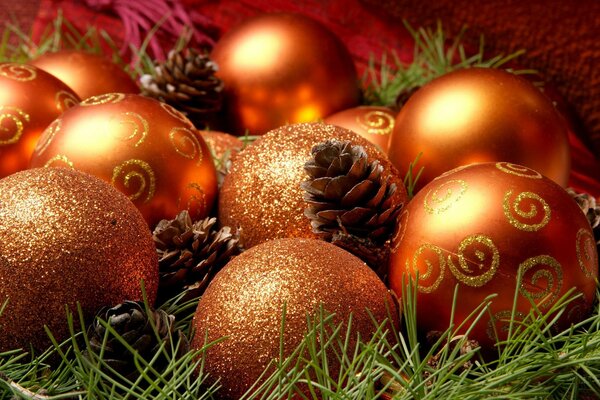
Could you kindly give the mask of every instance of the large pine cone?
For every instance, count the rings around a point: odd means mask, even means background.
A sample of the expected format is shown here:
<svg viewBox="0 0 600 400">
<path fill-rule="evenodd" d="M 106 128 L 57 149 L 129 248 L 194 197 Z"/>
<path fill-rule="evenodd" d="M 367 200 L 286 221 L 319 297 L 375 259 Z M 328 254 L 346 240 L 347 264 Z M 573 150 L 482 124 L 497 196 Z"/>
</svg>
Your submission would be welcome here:
<svg viewBox="0 0 600 400">
<path fill-rule="evenodd" d="M 98 312 L 94 321 L 88 328 L 89 349 L 97 355 L 101 354 L 105 363 L 119 374 L 131 380 L 135 378 L 139 373 L 134 361 L 134 355 L 115 335 L 107 333 L 107 329 L 99 320 L 105 321 L 140 357 L 149 362 L 154 358 L 162 343 L 165 342 L 165 351 L 170 351 L 172 342 L 174 348 L 179 340 L 178 353 L 172 356 L 178 357 L 186 353 L 189 348 L 187 339 L 181 331 L 174 329 L 175 317 L 162 310 L 154 310 L 148 315 L 143 302 L 126 301 L 114 307 L 105 307 Z M 164 355 L 157 358 L 152 365 L 155 371 L 160 372 L 169 362 L 169 358 Z M 85 351 L 85 356 L 90 357 L 89 351 Z"/>
<path fill-rule="evenodd" d="M 187 210 L 183 210 L 174 220 L 163 220 L 159 222 L 154 231 L 153 235 L 159 259 L 159 297 L 163 300 L 185 291 L 187 299 L 200 296 L 214 276 L 231 258 L 241 252 L 239 244 L 239 235 L 228 227 L 217 228 L 217 218 L 207 218 L 193 223 Z"/>
<path fill-rule="evenodd" d="M 143 75 L 140 79 L 142 94 L 155 98 L 172 106 L 186 115 L 198 129 L 209 128 L 216 120 L 216 115 L 221 109 L 223 98 L 223 82 L 215 76 L 217 69 L 216 65 L 207 54 L 200 53 L 192 48 L 177 52 L 171 50 L 166 61 L 156 66 L 153 75 Z"/>
</svg>

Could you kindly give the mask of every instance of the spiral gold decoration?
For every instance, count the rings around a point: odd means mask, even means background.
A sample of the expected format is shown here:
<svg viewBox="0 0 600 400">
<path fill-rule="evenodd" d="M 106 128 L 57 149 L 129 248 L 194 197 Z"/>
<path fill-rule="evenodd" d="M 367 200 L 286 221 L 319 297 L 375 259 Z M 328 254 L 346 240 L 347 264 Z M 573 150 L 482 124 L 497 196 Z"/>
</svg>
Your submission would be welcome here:
<svg viewBox="0 0 600 400">
<path fill-rule="evenodd" d="M 474 287 L 481 287 L 490 281 L 495 275 L 500 263 L 500 255 L 498 249 L 490 237 L 479 234 L 475 234 L 469 236 L 461 241 L 457 254 L 458 262 L 458 267 L 454 262 L 451 255 L 448 256 L 448 265 L 450 270 L 456 279 L 462 283 Z M 475 271 L 473 267 L 477 268 Z"/>
<path fill-rule="evenodd" d="M 186 209 L 190 210 L 195 209 L 206 210 L 208 206 L 206 200 L 206 195 L 201 185 L 195 182 L 193 182 L 187 185 L 188 192 L 193 192 L 189 196 L 186 203 Z"/>
<path fill-rule="evenodd" d="M 56 134 L 61 128 L 61 123 L 62 121 L 60 117 L 51 123 L 44 131 L 38 140 L 38 141 L 34 150 L 34 154 L 41 155 L 48 147 L 52 142 Z"/>
<path fill-rule="evenodd" d="M 130 192 L 128 196 L 131 201 L 135 201 L 140 198 L 146 193 L 143 202 L 147 202 L 151 200 L 154 195 L 156 188 L 156 182 L 155 175 L 150 165 L 145 161 L 137 159 L 132 159 L 126 161 L 114 168 L 111 182 L 115 186 L 119 188 L 118 182 L 122 182 L 123 184 L 128 190 L 121 190 L 125 193 Z M 135 183 L 137 183 L 137 190 L 131 194 L 131 188 Z"/>
<path fill-rule="evenodd" d="M 576 239 L 576 253 L 579 266 L 586 276 L 593 278 L 598 268 L 598 254 L 596 248 L 595 239 L 589 229 L 582 228 L 577 232 Z"/>
<path fill-rule="evenodd" d="M 391 248 L 391 252 L 395 252 L 397 247 L 402 242 L 406 230 L 406 226 L 409 218 L 409 211 L 406 209 L 404 209 L 399 216 L 398 219 L 396 231 L 391 241 L 396 244 L 396 245 Z"/>
<path fill-rule="evenodd" d="M 74 165 L 72 161 L 68 159 L 69 158 L 65 155 L 61 154 L 58 154 L 48 160 L 44 165 L 44 167 L 64 167 L 74 169 Z"/>
<path fill-rule="evenodd" d="M 126 141 L 136 140 L 133 146 L 136 147 L 140 146 L 145 140 L 149 132 L 149 124 L 147 120 L 138 113 L 134 112 L 125 112 L 114 116 L 116 117 L 110 119 L 110 125 L 114 124 L 118 126 L 113 129 L 109 128 L 109 132 L 114 132 L 121 140 Z M 124 133 L 120 127 L 129 125 L 131 127 L 126 129 Z"/>
<path fill-rule="evenodd" d="M 18 108 L 14 107 L 0 105 L 0 146 L 5 145 L 13 144 L 19 141 L 20 138 L 23 133 L 26 123 L 30 121 L 30 115 Z M 13 125 L 7 127 L 6 125 Z"/>
<path fill-rule="evenodd" d="M 36 68 L 28 65 L 16 63 L 5 63 L 0 66 L 0 76 L 2 76 L 16 81 L 25 82 L 33 80 L 37 77 L 37 72 Z"/>
<path fill-rule="evenodd" d="M 194 132 L 187 128 L 181 127 L 177 127 L 170 130 L 169 138 L 177 154 L 190 160 L 197 158 L 196 164 L 200 165 L 202 161 L 202 149 L 198 138 Z"/>
<path fill-rule="evenodd" d="M 380 111 L 371 111 L 361 115 L 357 115 L 356 120 L 357 124 L 367 131 L 367 133 L 377 135 L 389 135 L 393 131 L 394 123 L 395 118 L 391 115 L 387 113 Z"/>
<path fill-rule="evenodd" d="M 168 114 L 182 122 L 186 125 L 193 128 L 193 124 L 191 122 L 183 113 L 176 109 L 172 106 L 166 103 L 161 102 L 160 105 Z"/>
<path fill-rule="evenodd" d="M 488 338 L 495 342 L 497 338 L 501 338 L 506 337 L 511 323 L 512 311 L 508 310 L 504 310 L 496 313 L 492 316 L 488 322 L 487 330 L 486 331 Z M 514 315 L 514 322 L 523 321 L 526 315 L 522 312 L 516 311 Z"/>
<path fill-rule="evenodd" d="M 453 204 L 459 201 L 463 196 L 467 190 L 468 186 L 464 180 L 449 180 L 437 186 L 435 186 L 428 190 L 424 200 L 424 209 L 430 214 L 439 214 L 444 212 L 451 208 Z"/>
<path fill-rule="evenodd" d="M 542 197 L 535 193 L 531 192 L 523 192 L 517 195 L 511 205 L 510 200 L 513 194 L 513 190 L 509 190 L 504 194 L 503 205 L 504 214 L 511 225 L 520 230 L 527 231 L 538 231 L 547 225 L 551 218 L 551 210 L 548 204 Z M 529 203 L 529 210 L 524 210 L 526 203 Z"/>
<path fill-rule="evenodd" d="M 445 270 L 446 265 L 442 249 L 434 245 L 426 243 L 419 247 L 413 256 L 412 261 L 412 265 L 409 265 L 409 261 L 407 259 L 407 270 L 412 272 L 413 277 L 418 274 L 418 291 L 425 293 L 431 293 L 437 290 L 444 278 Z M 426 252 L 433 254 L 435 259 L 434 262 L 427 258 Z M 426 268 L 423 273 L 419 267 L 419 261 L 425 264 Z"/>
<path fill-rule="evenodd" d="M 63 112 L 72 107 L 79 104 L 79 99 L 70 92 L 63 90 L 56 92 L 55 98 L 55 102 L 58 109 Z"/>
<path fill-rule="evenodd" d="M 108 104 L 114 104 L 120 102 L 127 96 L 123 93 L 107 93 L 99 95 L 90 97 L 82 101 L 79 105 L 86 106 L 90 106 Z"/>
<path fill-rule="evenodd" d="M 548 255 L 540 255 L 528 259 L 519 265 L 519 273 L 521 276 L 521 284 L 519 288 L 521 295 L 528 297 L 535 301 L 539 308 L 548 308 L 556 302 L 563 285 L 563 274 L 562 267 L 556 259 Z M 546 282 L 544 286 L 541 282 L 542 280 Z"/>
<path fill-rule="evenodd" d="M 542 175 L 538 172 L 534 170 L 521 165 L 505 162 L 497 162 L 496 165 L 497 168 L 502 171 L 509 174 L 521 177 L 535 179 L 541 179 Z"/>
</svg>

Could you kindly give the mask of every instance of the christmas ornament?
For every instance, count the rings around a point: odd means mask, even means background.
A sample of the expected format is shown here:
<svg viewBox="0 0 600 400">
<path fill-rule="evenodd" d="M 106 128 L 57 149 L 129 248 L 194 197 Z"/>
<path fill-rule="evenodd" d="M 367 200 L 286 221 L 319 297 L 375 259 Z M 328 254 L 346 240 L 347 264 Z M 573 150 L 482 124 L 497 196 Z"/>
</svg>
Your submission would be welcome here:
<svg viewBox="0 0 600 400">
<path fill-rule="evenodd" d="M 214 128 L 218 123 L 216 116 L 217 112 L 221 109 L 222 101 L 223 82 L 214 75 L 218 68 L 207 54 L 201 53 L 193 49 L 189 48 L 183 51 L 171 51 L 166 61 L 156 66 L 153 75 L 147 74 L 141 77 L 142 94 L 152 97 L 169 104 L 182 112 L 199 128 Z"/>
<path fill-rule="evenodd" d="M 113 92 L 130 93 L 139 93 L 139 88 L 133 79 L 119 66 L 106 57 L 77 50 L 62 50 L 57 52 L 48 52 L 30 61 L 31 64 L 55 76 L 72 88 L 81 99 Z"/>
<path fill-rule="evenodd" d="M 51 343 L 43 328 L 46 324 L 59 342 L 69 336 L 65 305 L 75 312 L 79 303 L 86 319 L 92 317 L 104 305 L 117 304 L 127 299 L 134 300 L 142 298 L 141 283 L 142 279 L 149 302 L 155 301 L 158 283 L 158 271 L 156 251 L 148 227 L 139 212 L 125 196 L 110 185 L 83 172 L 60 168 L 39 168 L 18 172 L 0 180 L 0 301 L 10 300 L 0 319 L 3 333 L 0 337 L 0 347 L 3 351 L 19 347 L 28 348 L 30 342 L 38 351 Z"/>
<path fill-rule="evenodd" d="M 537 88 L 527 81 L 506 71 L 489 68 L 470 68 L 452 72 L 432 81 L 413 94 L 397 116 L 390 143 L 389 158 L 402 172 L 422 153 L 416 168 L 425 167 L 417 184 L 419 189 L 437 176 L 455 167 L 480 162 L 501 161 L 521 164 L 534 169 L 564 186 L 569 178 L 570 158 L 565 124 L 552 104 Z"/>
<path fill-rule="evenodd" d="M 598 271 L 598 256 L 592 230 L 585 216 L 564 189 L 538 172 L 523 166 L 502 162 L 476 164 L 458 168 L 442 175 L 425 186 L 402 211 L 390 261 L 390 286 L 399 296 L 403 291 L 403 279 L 418 274 L 418 326 L 425 335 L 445 331 L 449 326 L 455 285 L 459 285 L 453 324 L 457 326 L 491 294 L 498 294 L 468 337 L 488 349 L 506 337 L 515 297 L 515 317 L 522 320 L 532 308 L 532 301 L 541 312 L 546 311 L 571 289 L 582 296 L 570 305 L 558 321 L 559 328 L 576 322 L 589 312 L 594 301 Z M 517 279 L 520 275 L 522 280 L 516 294 Z"/>
<path fill-rule="evenodd" d="M 391 320 L 395 326 L 398 320 L 396 307 L 386 287 L 366 265 L 349 253 L 323 241 L 311 239 L 288 238 L 266 242 L 247 251 L 236 257 L 221 270 L 209 286 L 198 304 L 193 324 L 196 333 L 191 346 L 196 350 L 217 339 L 227 338 L 209 347 L 205 353 L 203 369 L 209 385 L 219 379 L 219 398 L 237 399 L 258 379 L 265 368 L 280 356 L 280 338 L 283 310 L 285 305 L 285 323 L 283 339 L 283 356 L 287 356 L 299 345 L 307 330 L 307 316 L 319 311 L 320 304 L 328 313 L 336 313 L 332 323 L 347 325 L 348 317 L 352 314 L 352 341 L 359 334 L 363 341 L 368 341 L 376 331 L 375 321 Z M 328 366 L 331 376 L 336 377 L 339 366 L 336 354 L 329 350 Z M 342 327 L 343 333 L 348 327 Z"/>
<path fill-rule="evenodd" d="M 193 219 L 205 217 L 212 207 L 217 191 L 215 170 L 210 153 L 204 141 L 186 117 L 170 106 L 153 99 L 138 95 L 117 93 L 112 93 L 87 99 L 58 118 L 48 127 L 40 139 L 31 160 L 31 167 L 52 167 L 59 166 L 79 169 L 93 174 L 111 183 L 128 196 L 140 210 L 151 227 L 163 219 L 174 218 L 182 209 L 188 209 Z"/>
<path fill-rule="evenodd" d="M 154 230 L 153 236 L 159 259 L 159 298 L 168 299 L 179 293 L 185 291 L 188 299 L 200 296 L 216 273 L 234 256 L 242 252 L 239 243 L 239 235 L 228 227 L 217 228 L 215 217 L 192 222 L 188 212 L 184 210 L 173 220 L 161 220 Z"/>
<path fill-rule="evenodd" d="M 212 56 L 219 68 L 217 75 L 222 79 L 225 85 L 225 120 L 230 124 L 229 131 L 238 134 L 261 134 L 285 124 L 314 121 L 338 111 L 358 105 L 360 93 L 356 70 L 352 59 L 346 47 L 335 35 L 316 21 L 298 14 L 276 13 L 259 15 L 248 19 L 225 34 L 214 47 Z"/>
<path fill-rule="evenodd" d="M 387 260 L 389 249 L 387 244 L 396 225 L 396 219 L 406 198 L 405 193 L 399 189 L 395 183 L 390 183 L 390 174 L 384 174 L 384 169 L 378 160 L 370 162 L 366 153 L 361 146 L 354 146 L 348 141 L 329 140 L 312 148 L 312 158 L 305 164 L 304 168 L 310 178 L 301 184 L 301 188 L 305 190 L 304 199 L 308 205 L 304 213 L 311 221 L 312 230 L 320 237 L 350 251 L 369 264 L 383 278 L 387 273 Z"/>
<path fill-rule="evenodd" d="M 79 102 L 78 96 L 65 84 L 53 76 L 33 66 L 14 63 L 0 63 L 0 178 L 27 168 L 32 153 L 39 137 L 45 128 L 65 110 Z"/>
<path fill-rule="evenodd" d="M 385 153 L 388 151 L 390 138 L 394 127 L 396 114 L 390 108 L 375 106 L 360 106 L 338 112 L 325 118 L 324 123 L 337 125 L 353 131 L 364 137 L 376 145 Z"/>
<path fill-rule="evenodd" d="M 306 204 L 303 198 L 304 191 L 299 185 L 308 178 L 303 166 L 309 158 L 312 147 L 328 139 L 347 140 L 354 144 L 362 146 L 371 160 L 379 160 L 384 169 L 384 175 L 391 175 L 390 184 L 396 184 L 400 201 L 405 202 L 406 193 L 401 179 L 384 154 L 364 138 L 353 132 L 337 126 L 318 123 L 306 123 L 283 126 L 264 135 L 238 154 L 229 173 L 225 178 L 219 194 L 219 220 L 221 224 L 240 230 L 240 243 L 245 249 L 271 239 L 287 237 L 298 237 L 315 238 L 310 222 L 304 215 Z"/>
<path fill-rule="evenodd" d="M 89 341 L 89 349 L 83 352 L 85 356 L 95 363 L 94 356 L 101 357 L 104 361 L 114 372 L 107 369 L 105 372 L 111 374 L 117 374 L 131 380 L 135 380 L 140 374 L 135 359 L 136 355 L 148 363 L 152 362 L 152 368 L 156 371 L 163 371 L 170 361 L 160 353 L 160 346 L 164 345 L 166 349 L 177 346 L 177 356 L 181 356 L 189 350 L 188 340 L 181 330 L 176 330 L 174 326 L 175 316 L 168 314 L 163 310 L 147 310 L 143 302 L 139 301 L 126 301 L 113 307 L 104 307 L 97 313 L 96 317 L 86 330 Z M 111 333 L 107 333 L 107 328 L 100 320 L 104 321 L 120 336 L 121 340 Z M 124 341 L 136 352 L 135 356 L 120 340 Z"/>
<path fill-rule="evenodd" d="M 587 193 L 579 193 L 571 188 L 567 188 L 567 192 L 576 202 L 585 215 L 593 231 L 596 242 L 599 247 L 600 245 L 600 205 L 595 198 Z"/>
<path fill-rule="evenodd" d="M 200 133 L 211 151 L 217 172 L 219 186 L 221 186 L 225 176 L 227 175 L 231 167 L 232 162 L 244 146 L 244 142 L 237 137 L 223 132 L 206 130 L 202 130 Z"/>
</svg>

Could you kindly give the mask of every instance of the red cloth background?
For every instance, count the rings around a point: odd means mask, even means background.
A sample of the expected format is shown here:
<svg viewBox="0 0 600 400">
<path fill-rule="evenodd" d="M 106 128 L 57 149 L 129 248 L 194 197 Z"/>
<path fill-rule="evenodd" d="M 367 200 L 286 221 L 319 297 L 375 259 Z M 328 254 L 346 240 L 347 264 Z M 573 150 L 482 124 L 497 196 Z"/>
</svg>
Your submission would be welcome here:
<svg viewBox="0 0 600 400">
<path fill-rule="evenodd" d="M 600 198 L 600 67 L 600 43 L 598 37 L 600 22 L 600 0 L 584 0 L 577 2 L 558 0 L 497 0 L 444 0 L 434 1 L 412 0 L 317 0 L 295 1 L 273 0 L 180 0 L 190 13 L 199 13 L 210 18 L 219 32 L 224 32 L 247 17 L 266 11 L 287 11 L 303 13 L 324 23 L 346 43 L 361 72 L 372 54 L 378 59 L 380 55 L 393 49 L 405 59 L 410 59 L 412 52 L 412 41 L 402 24 L 402 19 L 408 20 L 413 27 L 432 26 L 439 18 L 448 32 L 455 34 L 465 24 L 469 24 L 468 37 L 478 40 L 480 33 L 486 36 L 486 47 L 497 53 L 508 53 L 524 47 L 528 52 L 521 62 L 538 69 L 541 75 L 552 83 L 566 100 L 564 110 L 573 128 L 569 138 L 572 150 L 572 170 L 570 186 Z M 121 22 L 114 14 L 94 12 L 81 0 L 22 0 L 17 3 L 10 0 L 0 0 L 0 11 L 5 15 L 16 15 L 17 21 L 33 22 L 33 32 L 39 34 L 45 26 L 55 18 L 58 10 L 62 9 L 66 18 L 82 29 L 89 25 L 94 25 L 107 31 L 118 43 L 123 31 Z"/>
</svg>

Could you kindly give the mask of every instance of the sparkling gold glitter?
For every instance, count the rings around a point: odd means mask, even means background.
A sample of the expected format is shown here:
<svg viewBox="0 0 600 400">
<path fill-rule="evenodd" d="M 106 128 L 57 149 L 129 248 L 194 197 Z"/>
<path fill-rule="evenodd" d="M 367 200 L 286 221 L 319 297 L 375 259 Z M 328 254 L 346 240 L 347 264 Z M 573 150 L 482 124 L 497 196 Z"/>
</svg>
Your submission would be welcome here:
<svg viewBox="0 0 600 400">
<path fill-rule="evenodd" d="M 34 80 L 37 76 L 37 69 L 34 67 L 29 65 L 16 63 L 5 63 L 0 65 L 0 76 L 2 76 L 14 80 L 24 82 Z"/>
<path fill-rule="evenodd" d="M 559 262 L 551 256 L 547 255 L 539 255 L 541 256 L 531 257 L 519 265 L 519 268 L 522 279 L 519 290 L 522 295 L 536 301 L 537 306 L 543 309 L 548 308 L 554 304 L 561 292 L 563 281 L 563 269 Z"/>
<path fill-rule="evenodd" d="M 509 221 L 511 225 L 520 230 L 527 231 L 538 231 L 547 225 L 551 217 L 551 210 L 548 204 L 542 197 L 535 193 L 529 192 L 523 192 L 518 194 L 512 203 L 512 208 L 510 202 L 513 192 L 512 190 L 508 190 L 505 194 L 503 200 L 503 206 L 504 214 Z M 529 210 L 522 209 L 529 203 Z M 541 211 L 543 213 L 540 218 Z M 519 219 L 526 219 L 524 221 Z"/>
<path fill-rule="evenodd" d="M 61 154 L 57 154 L 46 162 L 43 167 L 61 167 L 74 168 L 74 165 L 72 161 L 68 159 L 69 158 L 65 155 Z"/>
<path fill-rule="evenodd" d="M 398 173 L 376 146 L 354 132 L 337 126 L 319 123 L 307 123 L 283 126 L 266 134 L 240 152 L 233 163 L 230 173 L 226 176 L 219 197 L 219 220 L 224 225 L 241 228 L 241 243 L 247 248 L 270 239 L 286 237 L 314 237 L 309 220 L 304 216 L 305 204 L 300 183 L 308 178 L 303 167 L 310 157 L 311 147 L 328 139 L 349 140 L 364 147 L 370 158 L 379 160 L 387 171 L 393 171 L 392 181 L 405 193 L 404 186 Z"/>
<path fill-rule="evenodd" d="M 229 159 L 233 160 L 237 154 L 243 147 L 243 142 L 237 137 L 226 133 L 215 131 L 200 131 L 200 134 L 210 149 L 213 156 L 216 160 L 223 160 L 224 156 L 228 155 Z"/>
<path fill-rule="evenodd" d="M 30 115 L 18 108 L 9 106 L 0 106 L 0 146 L 5 145 L 13 144 L 19 141 L 20 138 L 23 133 L 25 124 L 30 121 Z M 14 125 L 8 129 L 7 125 Z"/>
<path fill-rule="evenodd" d="M 196 164 L 199 165 L 202 163 L 202 151 L 198 136 L 198 134 L 187 128 L 179 127 L 174 127 L 169 134 L 169 139 L 177 154 L 190 160 L 197 158 Z"/>
<path fill-rule="evenodd" d="M 79 99 L 71 92 L 65 90 L 61 90 L 56 93 L 55 98 L 56 107 L 61 113 L 74 106 L 79 104 Z"/>
<path fill-rule="evenodd" d="M 595 239 L 589 228 L 582 228 L 577 232 L 576 239 L 576 252 L 578 263 L 581 269 L 588 278 L 593 278 L 597 275 L 598 267 L 598 253 L 596 249 Z"/>
<path fill-rule="evenodd" d="M 458 259 L 458 267 L 452 260 L 452 255 L 448 256 L 448 265 L 450 270 L 456 279 L 464 284 L 474 287 L 480 287 L 484 285 L 492 279 L 496 273 L 500 264 L 500 254 L 498 249 L 490 237 L 480 234 L 475 234 L 467 237 L 460 242 L 457 255 Z M 477 270 L 472 269 L 477 266 Z M 472 256 L 466 253 L 472 253 Z M 487 255 L 491 253 L 491 257 Z"/>
<path fill-rule="evenodd" d="M 437 246 L 429 243 L 425 243 L 418 247 L 412 259 L 412 265 L 409 265 L 409 260 L 407 260 L 407 271 L 411 271 L 414 277 L 418 274 L 418 291 L 425 293 L 431 293 L 437 290 L 444 278 L 446 263 L 444 257 L 443 250 Z M 419 267 L 419 262 L 424 263 L 426 267 L 424 273 Z M 431 261 L 429 257 L 427 257 L 427 253 L 434 253 L 434 262 Z"/>
<path fill-rule="evenodd" d="M 140 146 L 145 140 L 149 133 L 149 124 L 147 120 L 138 113 L 132 112 L 123 112 L 110 119 L 110 123 L 117 125 L 107 130 L 122 140 L 127 141 L 136 140 L 133 146 L 136 147 Z M 119 127 L 125 126 L 125 132 Z"/>
<path fill-rule="evenodd" d="M 425 196 L 424 203 L 424 209 L 430 214 L 439 214 L 444 212 L 451 208 L 453 204 L 454 204 L 460 200 L 468 189 L 468 184 L 463 180 L 449 180 L 429 190 Z"/>
<path fill-rule="evenodd" d="M 160 105 L 168 114 L 182 122 L 187 126 L 191 128 L 195 127 L 194 126 L 188 118 L 182 113 L 170 105 L 166 103 L 160 102 Z"/>
<path fill-rule="evenodd" d="M 506 337 L 509 327 L 511 319 L 512 313 L 510 310 L 504 310 L 496 313 L 489 319 L 488 324 L 486 331 L 488 337 L 496 343 L 499 337 L 501 339 Z M 517 311 L 514 315 L 514 320 L 517 322 L 525 318 L 525 313 Z"/>
<path fill-rule="evenodd" d="M 370 111 L 365 114 L 356 116 L 356 120 L 357 124 L 367 131 L 367 133 L 377 135 L 390 135 L 393 131 L 395 120 L 393 116 L 388 113 L 381 111 Z"/>
<path fill-rule="evenodd" d="M 376 321 L 382 321 L 389 316 L 396 316 L 397 312 L 389 292 L 373 271 L 357 258 L 342 249 L 320 240 L 296 238 L 269 241 L 250 249 L 234 259 L 215 277 L 199 302 L 193 324 L 196 333 L 191 347 L 201 349 L 206 343 L 225 337 L 224 341 L 210 347 L 206 354 L 203 372 L 208 374 L 209 384 L 220 378 L 220 399 L 238 399 L 256 381 L 268 363 L 279 358 L 280 334 L 282 311 L 285 304 L 284 355 L 289 355 L 302 340 L 307 329 L 306 317 L 319 309 L 320 303 L 327 312 L 335 313 L 334 324 L 346 321 L 352 312 L 352 332 L 367 342 L 374 332 L 374 323 L 366 310 L 369 309 Z M 335 362 L 336 356 L 331 353 L 329 369 L 332 376 L 336 376 L 339 366 Z"/>
<path fill-rule="evenodd" d="M 126 94 L 122 93 L 108 93 L 89 97 L 80 103 L 81 106 L 90 106 L 106 104 L 112 104 L 117 103 L 125 99 Z"/>
<path fill-rule="evenodd" d="M 62 122 L 61 118 L 59 117 L 50 124 L 44 131 L 40 137 L 35 147 L 34 154 L 41 155 L 45 151 L 55 138 L 56 133 L 60 131 Z"/>
<path fill-rule="evenodd" d="M 542 179 L 542 175 L 538 172 L 529 168 L 516 164 L 505 162 L 498 162 L 495 167 L 506 173 L 517 176 L 522 177 L 534 179 Z"/>
<path fill-rule="evenodd" d="M 135 201 L 140 198 L 146 193 L 143 202 L 147 202 L 151 200 L 155 193 L 156 189 L 156 178 L 151 166 L 145 161 L 137 159 L 131 159 L 125 161 L 114 168 L 111 181 L 112 184 L 121 189 L 122 192 L 126 193 L 131 201 Z M 122 189 L 120 182 L 122 182 L 125 189 Z M 132 187 L 135 191 L 132 193 Z"/>
<path fill-rule="evenodd" d="M 0 349 L 5 350 L 20 347 L 28 349 L 31 342 L 36 349 L 44 349 L 50 343 L 43 327 L 46 323 L 59 342 L 69 336 L 65 311 L 66 304 L 76 313 L 76 304 L 80 303 L 86 318 L 91 318 L 100 307 L 119 303 L 124 299 L 141 299 L 140 281 L 143 279 L 151 303 L 155 297 L 158 283 L 158 270 L 156 253 L 148 226 L 138 211 L 126 197 L 107 183 L 84 173 L 64 168 L 38 168 L 15 173 L 0 181 L 0 302 L 9 297 L 8 307 L 0 318 L 2 333 L 0 337 Z"/>
</svg>

